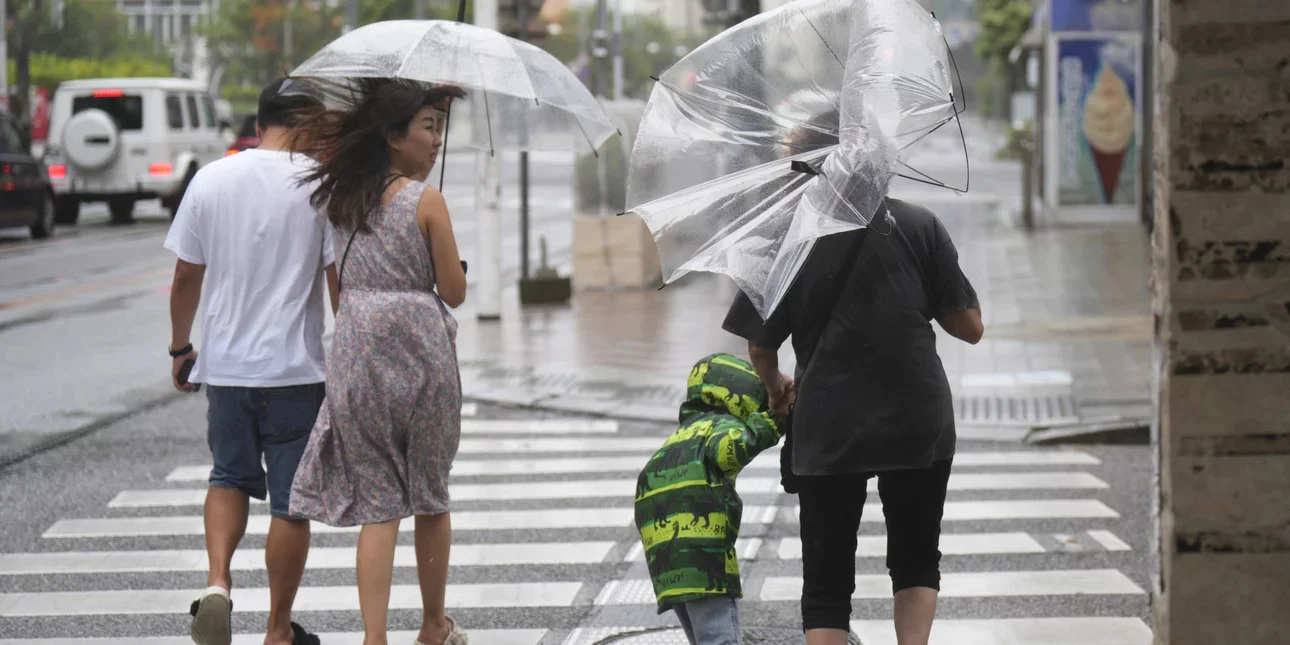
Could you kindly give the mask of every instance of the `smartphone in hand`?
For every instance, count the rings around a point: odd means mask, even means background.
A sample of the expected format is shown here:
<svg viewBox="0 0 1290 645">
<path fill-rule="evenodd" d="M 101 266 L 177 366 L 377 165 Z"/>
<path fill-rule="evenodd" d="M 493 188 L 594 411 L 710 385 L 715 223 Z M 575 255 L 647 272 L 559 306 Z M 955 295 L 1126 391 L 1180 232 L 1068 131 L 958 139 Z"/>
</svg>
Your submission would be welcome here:
<svg viewBox="0 0 1290 645">
<path fill-rule="evenodd" d="M 178 380 L 180 385 L 185 385 L 189 383 L 188 378 L 195 365 L 195 359 L 190 358 L 181 365 L 178 375 Z M 200 391 L 201 385 L 197 383 L 193 391 Z"/>
</svg>

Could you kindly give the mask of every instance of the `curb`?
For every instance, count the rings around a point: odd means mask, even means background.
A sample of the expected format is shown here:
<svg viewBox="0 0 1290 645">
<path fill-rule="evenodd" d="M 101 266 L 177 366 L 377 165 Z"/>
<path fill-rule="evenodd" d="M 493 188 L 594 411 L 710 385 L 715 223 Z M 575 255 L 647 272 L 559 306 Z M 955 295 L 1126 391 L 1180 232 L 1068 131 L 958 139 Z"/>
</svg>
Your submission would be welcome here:
<svg viewBox="0 0 1290 645">
<path fill-rule="evenodd" d="M 42 440 L 11 453 L 0 455 L 0 472 L 31 458 L 86 437 L 108 426 L 181 399 L 186 393 L 175 391 L 148 400 L 132 409 L 103 417 L 78 428 L 53 434 Z"/>
<path fill-rule="evenodd" d="M 1029 431 L 1023 440 L 1024 444 L 1033 445 L 1091 444 L 1136 445 L 1147 445 L 1151 444 L 1150 429 L 1150 419 L 1124 419 L 1050 428 L 1035 428 Z"/>
</svg>

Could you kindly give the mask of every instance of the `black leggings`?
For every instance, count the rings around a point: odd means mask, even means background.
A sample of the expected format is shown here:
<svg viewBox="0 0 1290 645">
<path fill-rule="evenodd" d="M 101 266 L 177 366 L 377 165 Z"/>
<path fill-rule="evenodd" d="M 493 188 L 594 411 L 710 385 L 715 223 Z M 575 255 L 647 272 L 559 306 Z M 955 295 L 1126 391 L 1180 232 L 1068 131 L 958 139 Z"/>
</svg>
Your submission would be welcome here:
<svg viewBox="0 0 1290 645">
<path fill-rule="evenodd" d="M 803 629 L 830 628 L 848 631 L 851 612 L 851 597 L 855 589 L 855 558 L 861 514 L 867 497 L 866 484 L 874 473 L 846 475 L 802 477 L 799 495 L 804 581 L 801 604 Z M 876 474 L 887 531 L 887 565 L 892 581 L 893 593 L 912 587 L 925 587 L 940 590 L 939 537 L 951 460 L 935 462 L 930 468 L 881 472 Z"/>
</svg>

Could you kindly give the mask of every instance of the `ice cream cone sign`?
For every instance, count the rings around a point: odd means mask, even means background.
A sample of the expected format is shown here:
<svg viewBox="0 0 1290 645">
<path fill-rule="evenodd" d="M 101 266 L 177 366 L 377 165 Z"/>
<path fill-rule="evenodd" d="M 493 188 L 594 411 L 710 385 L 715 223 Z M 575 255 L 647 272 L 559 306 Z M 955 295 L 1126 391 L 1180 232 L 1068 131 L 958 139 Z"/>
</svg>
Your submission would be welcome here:
<svg viewBox="0 0 1290 645">
<path fill-rule="evenodd" d="M 1126 154 L 1135 129 L 1133 102 L 1129 95 L 1127 84 L 1111 65 L 1103 63 L 1095 79 L 1093 87 L 1084 104 L 1083 119 L 1083 128 L 1101 184 L 1104 198 L 1107 203 L 1113 202 Z"/>
</svg>

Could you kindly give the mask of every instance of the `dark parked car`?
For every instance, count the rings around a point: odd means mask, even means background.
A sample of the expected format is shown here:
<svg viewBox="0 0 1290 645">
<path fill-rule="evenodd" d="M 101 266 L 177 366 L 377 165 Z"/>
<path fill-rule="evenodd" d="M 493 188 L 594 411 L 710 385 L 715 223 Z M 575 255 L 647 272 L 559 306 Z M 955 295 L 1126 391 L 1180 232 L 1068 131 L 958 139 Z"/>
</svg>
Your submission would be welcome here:
<svg viewBox="0 0 1290 645">
<path fill-rule="evenodd" d="M 250 115 L 244 119 L 235 141 L 228 151 L 228 155 L 232 155 L 245 150 L 255 148 L 260 145 L 260 140 L 258 136 L 256 115 Z"/>
<path fill-rule="evenodd" d="M 47 238 L 53 234 L 55 222 L 54 195 L 45 165 L 22 146 L 17 123 L 8 111 L 0 106 L 0 227 L 27 226 L 34 238 Z"/>
</svg>

